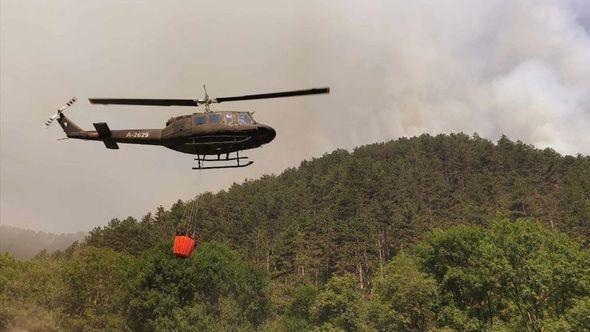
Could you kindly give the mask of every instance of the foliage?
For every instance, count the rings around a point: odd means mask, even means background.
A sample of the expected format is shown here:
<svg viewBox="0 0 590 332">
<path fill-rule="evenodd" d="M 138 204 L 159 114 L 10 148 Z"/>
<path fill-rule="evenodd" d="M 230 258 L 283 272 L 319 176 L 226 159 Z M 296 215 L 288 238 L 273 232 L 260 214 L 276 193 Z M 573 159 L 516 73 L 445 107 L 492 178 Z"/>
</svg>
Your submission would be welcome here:
<svg viewBox="0 0 590 332">
<path fill-rule="evenodd" d="M 123 220 L 112 219 L 107 226 L 94 228 L 89 234 L 86 240 L 86 244 L 98 247 L 107 247 L 120 252 L 125 252 L 130 254 L 137 255 L 151 248 L 158 240 L 158 236 L 149 227 L 145 227 L 149 221 L 137 222 L 133 217 L 129 217 Z"/>
<path fill-rule="evenodd" d="M 64 291 L 64 285 L 60 277 L 61 267 L 61 262 L 45 257 L 37 258 L 24 262 L 19 262 L 9 255 L 1 255 L 0 280 L 0 322 L 0 329 L 20 328 L 33 331 L 50 331 L 57 330 L 63 313 L 60 304 L 60 296 Z"/>
<path fill-rule="evenodd" d="M 75 330 L 123 330 L 127 328 L 125 319 L 123 315 L 124 304 L 122 296 L 126 289 L 126 284 L 129 277 L 137 273 L 132 257 L 119 253 L 107 248 L 98 248 L 87 246 L 73 253 L 72 257 L 63 263 L 60 276 L 66 281 L 61 300 L 64 311 L 68 313 L 67 326 Z"/>
<path fill-rule="evenodd" d="M 309 311 L 313 322 L 318 325 L 324 330 L 340 329 L 348 331 L 354 331 L 359 330 L 361 325 L 360 318 L 360 294 L 356 287 L 357 287 L 355 278 L 348 274 L 341 277 L 336 276 L 330 279 L 324 289 L 320 291 Z"/>
<path fill-rule="evenodd" d="M 44 249 L 49 253 L 64 249 L 71 245 L 74 241 L 79 241 L 84 239 L 85 234 L 81 232 L 75 233 L 69 233 L 57 234 L 42 232 L 38 232 L 22 228 L 0 225 L 0 253 L 9 253 L 20 259 L 27 259 L 31 258 Z M 24 242 L 22 239 L 28 239 Z"/>
<path fill-rule="evenodd" d="M 368 313 L 373 326 L 379 331 L 405 330 L 424 331 L 435 326 L 435 315 L 438 305 L 438 285 L 434 279 L 421 271 L 418 263 L 408 255 L 400 253 L 388 264 L 384 274 L 376 278 L 374 298 L 370 301 Z"/>
<path fill-rule="evenodd" d="M 284 331 L 453 331 L 585 331 L 590 325 L 590 157 L 561 156 L 550 150 L 539 150 L 504 137 L 496 143 L 460 134 L 417 137 L 359 147 L 352 152 L 338 150 L 275 176 L 265 176 L 219 192 L 198 195 L 194 220 L 187 211 L 194 201 L 178 201 L 169 209 L 160 208 L 140 219 L 113 219 L 107 226 L 95 228 L 84 241 L 52 255 L 43 252 L 24 262 L 6 254 L 0 255 L 0 330 L 61 331 L 127 330 L 150 331 L 244 331 L 261 330 Z M 173 257 L 170 242 L 175 230 L 185 228 L 187 224 L 199 231 L 200 240 L 190 260 Z"/>
<path fill-rule="evenodd" d="M 515 222 L 504 220 L 493 224 L 491 229 L 463 226 L 455 227 L 445 231 L 434 231 L 421 251 L 424 267 L 439 283 L 442 306 L 440 320 L 443 324 L 462 330 L 479 330 L 509 323 L 515 328 L 540 331 L 545 320 L 562 316 L 573 307 L 573 302 L 590 294 L 590 254 L 563 234 L 548 230 L 531 221 L 520 220 Z"/>
<path fill-rule="evenodd" d="M 457 225 L 476 225 L 489 228 L 490 222 L 500 217 L 515 220 L 519 218 L 533 218 L 544 227 L 561 231 L 581 241 L 586 248 L 590 243 L 590 157 L 561 156 L 550 149 L 541 150 L 503 137 L 496 144 L 476 136 L 454 134 L 433 136 L 426 135 L 360 147 L 351 152 L 338 150 L 311 161 L 303 161 L 299 167 L 285 170 L 282 174 L 262 177 L 215 193 L 202 193 L 196 199 L 196 213 L 191 221 L 186 211 L 192 207 L 193 201 L 178 201 L 168 210 L 161 208 L 137 221 L 131 217 L 123 220 L 113 219 L 106 227 L 98 227 L 89 234 L 87 243 L 94 246 L 106 247 L 136 255 L 141 254 L 163 239 L 168 240 L 175 230 L 190 224 L 203 240 L 224 242 L 276 278 L 289 282 L 324 284 L 334 274 L 352 273 L 356 276 L 361 287 L 370 288 L 372 278 L 397 252 L 422 240 L 429 230 Z"/>
<path fill-rule="evenodd" d="M 586 296 L 586 297 L 578 299 L 574 301 L 572 307 L 566 312 L 565 319 L 568 324 L 568 328 L 572 331 L 590 331 L 590 297 Z"/>
<path fill-rule="evenodd" d="M 266 295 L 266 281 L 263 274 L 238 256 L 222 244 L 212 242 L 199 245 L 197 252 L 189 259 L 178 259 L 171 254 L 169 243 L 162 243 L 147 254 L 139 263 L 142 269 L 133 282 L 129 300 L 129 318 L 135 330 L 168 329 L 171 323 L 183 325 L 192 322 L 199 325 L 209 321 L 216 321 L 220 324 L 231 322 L 248 327 L 258 326 L 267 317 L 269 309 L 269 301 Z"/>
</svg>

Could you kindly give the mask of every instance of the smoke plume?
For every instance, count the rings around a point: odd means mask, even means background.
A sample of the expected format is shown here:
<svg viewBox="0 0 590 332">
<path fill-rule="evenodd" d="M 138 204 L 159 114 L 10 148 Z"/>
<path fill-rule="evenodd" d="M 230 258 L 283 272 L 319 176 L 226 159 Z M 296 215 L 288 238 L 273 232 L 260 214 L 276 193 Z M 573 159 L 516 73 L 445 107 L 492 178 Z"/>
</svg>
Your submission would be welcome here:
<svg viewBox="0 0 590 332">
<path fill-rule="evenodd" d="M 502 134 L 542 148 L 549 147 L 566 154 L 590 153 L 590 3 L 586 0 L 473 0 L 355 1 L 349 0 L 301 1 L 170 1 L 166 2 L 43 0 L 4 0 L 0 2 L 0 80 L 0 154 L 0 223 L 55 232 L 86 230 L 107 223 L 112 217 L 139 216 L 161 204 L 168 206 L 178 198 L 188 199 L 203 191 L 217 191 L 245 179 L 278 172 L 336 148 L 345 148 L 412 135 L 463 132 L 497 140 Z M 90 129 L 92 122 L 108 122 L 111 128 L 161 128 L 170 116 L 191 113 L 193 109 L 177 108 L 97 107 L 86 103 L 88 97 L 200 98 L 204 82 L 212 97 L 331 86 L 331 95 L 243 102 L 214 105 L 214 110 L 256 110 L 255 119 L 277 129 L 277 138 L 270 144 L 246 153 L 256 164 L 244 169 L 193 173 L 191 157 L 164 148 L 121 145 L 121 150 L 106 150 L 101 142 L 56 141 L 65 135 L 57 128 L 42 130 L 42 123 L 73 95 L 81 101 L 67 113 L 80 127 Z"/>
<path fill-rule="evenodd" d="M 361 123 L 350 137 L 350 145 L 365 143 L 371 139 L 386 139 L 393 136 L 462 131 L 496 139 L 503 133 L 539 147 L 551 147 L 564 154 L 590 153 L 590 40 L 587 28 L 590 11 L 590 6 L 580 1 L 496 1 L 387 1 L 356 6 L 354 2 L 327 20 L 330 28 L 314 47 L 330 54 L 339 67 L 329 66 L 331 76 L 338 76 L 335 85 L 344 89 L 339 109 L 351 109 L 352 113 L 346 116 L 352 123 Z M 339 131 L 335 122 L 332 134 Z"/>
</svg>

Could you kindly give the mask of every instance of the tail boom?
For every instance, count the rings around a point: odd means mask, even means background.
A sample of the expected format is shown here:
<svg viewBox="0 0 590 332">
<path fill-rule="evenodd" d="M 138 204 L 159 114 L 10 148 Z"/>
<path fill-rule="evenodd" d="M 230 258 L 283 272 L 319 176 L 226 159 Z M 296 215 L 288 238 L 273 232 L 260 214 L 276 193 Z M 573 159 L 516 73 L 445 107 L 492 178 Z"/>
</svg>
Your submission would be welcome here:
<svg viewBox="0 0 590 332">
<path fill-rule="evenodd" d="M 94 131 L 83 131 L 75 132 L 67 137 L 78 139 L 103 141 L 106 147 L 110 149 L 118 149 L 117 143 L 132 144 L 157 145 L 161 145 L 162 129 L 139 129 L 135 130 L 131 129 L 121 130 L 111 130 L 106 123 L 95 123 L 94 126 L 96 130 Z"/>
<path fill-rule="evenodd" d="M 68 118 L 63 112 L 67 108 L 71 106 L 76 102 L 76 98 L 72 98 L 68 103 L 57 110 L 57 113 L 46 121 L 45 125 L 48 126 L 56 119 L 68 138 L 77 139 L 103 141 L 106 147 L 110 149 L 118 149 L 118 143 L 156 145 L 162 145 L 162 129 L 111 130 L 106 123 L 94 123 L 95 131 L 85 131 Z"/>
</svg>

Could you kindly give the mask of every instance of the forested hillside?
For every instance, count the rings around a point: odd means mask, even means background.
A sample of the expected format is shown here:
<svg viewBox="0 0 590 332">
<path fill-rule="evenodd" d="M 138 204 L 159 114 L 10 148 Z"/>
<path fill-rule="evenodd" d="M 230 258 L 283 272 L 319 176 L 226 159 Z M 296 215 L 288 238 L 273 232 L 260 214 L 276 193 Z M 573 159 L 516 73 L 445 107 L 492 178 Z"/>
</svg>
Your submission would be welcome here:
<svg viewBox="0 0 590 332">
<path fill-rule="evenodd" d="M 427 230 L 465 224 L 486 226 L 495 219 L 533 218 L 546 227 L 565 232 L 588 245 L 590 238 L 590 157 L 564 157 L 549 149 L 541 151 L 529 146 L 502 138 L 496 145 L 484 139 L 462 135 L 424 136 L 364 146 L 353 151 L 337 150 L 320 158 L 304 162 L 297 168 L 287 170 L 278 176 L 268 176 L 241 184 L 215 194 L 207 193 L 197 196 L 197 211 L 192 221 L 202 240 L 218 240 L 229 244 L 275 277 L 303 278 L 322 284 L 335 272 L 349 272 L 357 274 L 361 285 L 365 285 L 371 275 L 402 248 L 422 239 Z M 93 230 L 88 239 L 89 244 L 108 247 L 136 255 L 147 249 L 158 239 L 169 238 L 177 226 L 187 223 L 184 203 L 180 201 L 167 211 L 159 207 L 155 214 L 147 214 L 138 224 L 134 219 L 114 220 L 107 226 Z"/>
<path fill-rule="evenodd" d="M 44 232 L 37 232 L 32 230 L 0 225 L 0 253 L 9 253 L 20 259 L 25 259 L 30 258 L 45 249 L 48 253 L 52 253 L 58 250 L 62 250 L 70 246 L 73 242 L 83 240 L 85 236 L 83 232 L 73 233 L 68 233 L 56 234 Z M 22 240 L 27 238 L 27 242 Z"/>
<path fill-rule="evenodd" d="M 139 219 L 112 219 L 107 226 L 92 230 L 85 242 L 53 255 L 40 257 L 21 263 L 4 254 L 0 259 L 0 326 L 45 330 L 271 330 L 286 331 L 315 330 L 420 331 L 438 329 L 475 331 L 484 330 L 579 330 L 590 325 L 590 157 L 562 156 L 551 150 L 540 150 L 504 137 L 495 144 L 482 138 L 460 134 L 419 137 L 363 146 L 351 152 L 338 150 L 279 174 L 248 181 L 220 192 L 199 194 L 195 201 L 177 202 L 168 210 L 161 207 Z M 191 260 L 181 260 L 170 255 L 171 239 L 176 229 L 194 228 L 201 239 Z M 43 318 L 30 322 L 30 314 L 34 313 Z"/>
</svg>

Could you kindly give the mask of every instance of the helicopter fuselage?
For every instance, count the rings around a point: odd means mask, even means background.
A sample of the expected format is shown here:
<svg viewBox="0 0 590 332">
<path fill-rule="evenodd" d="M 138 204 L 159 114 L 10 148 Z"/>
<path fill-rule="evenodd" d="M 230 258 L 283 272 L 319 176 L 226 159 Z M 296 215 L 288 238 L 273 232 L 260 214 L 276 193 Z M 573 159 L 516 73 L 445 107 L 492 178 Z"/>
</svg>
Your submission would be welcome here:
<svg viewBox="0 0 590 332">
<path fill-rule="evenodd" d="M 259 147 L 272 141 L 276 135 L 275 130 L 267 125 L 256 123 L 248 112 L 224 111 L 216 112 L 196 113 L 189 115 L 174 117 L 168 120 L 164 129 L 137 129 L 111 130 L 104 124 L 95 124 L 97 131 L 76 131 L 67 133 L 69 138 L 104 141 L 106 146 L 110 148 L 117 148 L 115 143 L 132 144 L 160 145 L 180 152 L 197 155 L 220 155 Z M 67 125 L 68 119 L 64 117 L 60 120 Z"/>
</svg>

